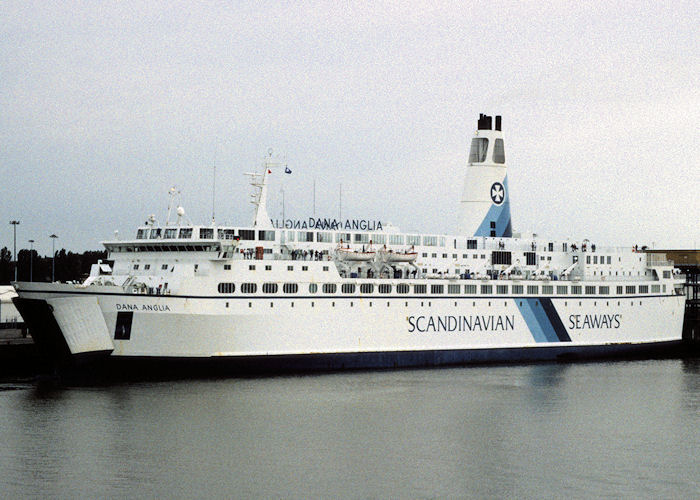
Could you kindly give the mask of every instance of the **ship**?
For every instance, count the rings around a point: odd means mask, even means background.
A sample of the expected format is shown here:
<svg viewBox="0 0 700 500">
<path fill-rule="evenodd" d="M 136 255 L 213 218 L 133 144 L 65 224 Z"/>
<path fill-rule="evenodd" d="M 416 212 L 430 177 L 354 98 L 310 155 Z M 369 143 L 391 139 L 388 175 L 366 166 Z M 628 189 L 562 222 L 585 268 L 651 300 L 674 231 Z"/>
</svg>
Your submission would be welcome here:
<svg viewBox="0 0 700 500">
<path fill-rule="evenodd" d="M 89 277 L 80 283 L 15 282 L 16 303 L 38 348 L 57 366 L 128 371 L 134 369 L 195 365 L 241 372 L 271 372 L 436 366 L 491 362 L 521 362 L 647 355 L 672 350 L 680 345 L 684 310 L 681 279 L 666 256 L 634 247 L 606 246 L 585 239 L 556 241 L 531 233 L 513 233 L 502 118 L 481 114 L 471 141 L 467 164 L 459 167 L 464 187 L 455 211 L 456 235 L 406 232 L 382 220 L 320 218 L 272 220 L 267 211 L 267 192 L 271 176 L 291 169 L 269 156 L 249 175 L 254 212 L 251 225 L 192 224 L 180 203 L 179 192 L 172 188 L 167 216 L 162 224 L 151 215 L 132 238 L 103 241 L 108 257 L 93 264 Z"/>
</svg>

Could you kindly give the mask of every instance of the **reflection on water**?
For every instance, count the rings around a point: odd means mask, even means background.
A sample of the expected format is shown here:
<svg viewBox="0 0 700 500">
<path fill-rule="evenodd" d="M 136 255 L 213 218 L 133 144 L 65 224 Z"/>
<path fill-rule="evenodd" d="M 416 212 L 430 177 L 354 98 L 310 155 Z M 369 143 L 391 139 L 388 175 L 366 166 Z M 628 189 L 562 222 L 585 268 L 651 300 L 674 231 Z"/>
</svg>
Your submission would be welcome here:
<svg viewBox="0 0 700 500">
<path fill-rule="evenodd" d="M 51 389 L 29 384 L 22 390 L 0 391 L 0 462 L 3 491 L 8 495 L 42 496 L 295 497 L 545 497 L 562 496 L 695 497 L 700 487 L 697 477 L 700 418 L 700 366 L 697 360 L 665 360 L 661 361 L 537 365 L 365 372 L 302 376 L 147 383 L 90 388 Z"/>
</svg>

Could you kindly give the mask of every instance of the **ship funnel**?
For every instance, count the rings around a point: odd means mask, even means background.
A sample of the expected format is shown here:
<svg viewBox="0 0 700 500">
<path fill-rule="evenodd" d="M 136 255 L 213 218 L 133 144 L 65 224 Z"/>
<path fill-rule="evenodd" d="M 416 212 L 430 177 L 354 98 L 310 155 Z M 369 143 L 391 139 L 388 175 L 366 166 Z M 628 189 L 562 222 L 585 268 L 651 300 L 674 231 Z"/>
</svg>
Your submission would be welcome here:
<svg viewBox="0 0 700 500">
<path fill-rule="evenodd" d="M 477 131 L 471 142 L 468 162 L 466 169 L 460 206 L 461 210 L 460 234 L 471 236 L 512 237 L 512 232 L 508 184 L 501 116 L 495 116 L 495 131 L 491 116 L 480 114 L 477 124 Z"/>
</svg>

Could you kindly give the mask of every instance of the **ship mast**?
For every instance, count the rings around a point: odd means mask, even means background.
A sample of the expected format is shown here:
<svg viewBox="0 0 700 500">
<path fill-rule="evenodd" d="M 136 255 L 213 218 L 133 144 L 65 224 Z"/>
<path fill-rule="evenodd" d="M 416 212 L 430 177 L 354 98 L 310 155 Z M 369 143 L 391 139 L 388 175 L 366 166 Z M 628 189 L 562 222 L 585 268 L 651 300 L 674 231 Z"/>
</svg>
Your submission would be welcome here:
<svg viewBox="0 0 700 500">
<path fill-rule="evenodd" d="M 250 182 L 253 189 L 250 202 L 255 206 L 255 214 L 253 223 L 253 227 L 264 229 L 273 229 L 273 225 L 271 219 L 268 214 L 267 207 L 268 175 L 272 173 L 272 169 L 283 166 L 283 164 L 272 160 L 272 149 L 268 149 L 268 156 L 263 163 L 263 173 L 249 172 L 243 174 L 250 177 Z"/>
</svg>

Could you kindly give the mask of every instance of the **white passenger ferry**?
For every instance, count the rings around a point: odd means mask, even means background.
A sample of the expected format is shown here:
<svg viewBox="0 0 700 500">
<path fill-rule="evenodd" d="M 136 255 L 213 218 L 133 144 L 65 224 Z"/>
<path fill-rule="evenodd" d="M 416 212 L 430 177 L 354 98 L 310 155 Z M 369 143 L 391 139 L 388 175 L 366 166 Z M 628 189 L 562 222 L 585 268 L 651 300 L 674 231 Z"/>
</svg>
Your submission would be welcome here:
<svg viewBox="0 0 700 500">
<path fill-rule="evenodd" d="M 267 161 L 259 172 L 251 174 L 255 212 L 252 227 L 196 226 L 188 222 L 173 190 L 167 220 L 161 226 L 152 215 L 133 239 L 105 241 L 109 259 L 96 263 L 84 284 L 15 282 L 19 298 L 15 301 L 37 344 L 58 361 L 90 358 L 98 366 L 132 359 L 150 367 L 162 362 L 203 361 L 245 371 L 444 365 L 490 361 L 536 360 L 633 354 L 677 345 L 680 341 L 685 302 L 671 261 L 635 248 L 608 247 L 586 240 L 555 241 L 512 232 L 501 118 L 481 115 L 466 166 L 460 208 L 460 228 L 457 236 L 406 233 L 382 221 L 319 219 L 271 221 L 266 208 L 269 175 L 283 166 Z"/>
</svg>

